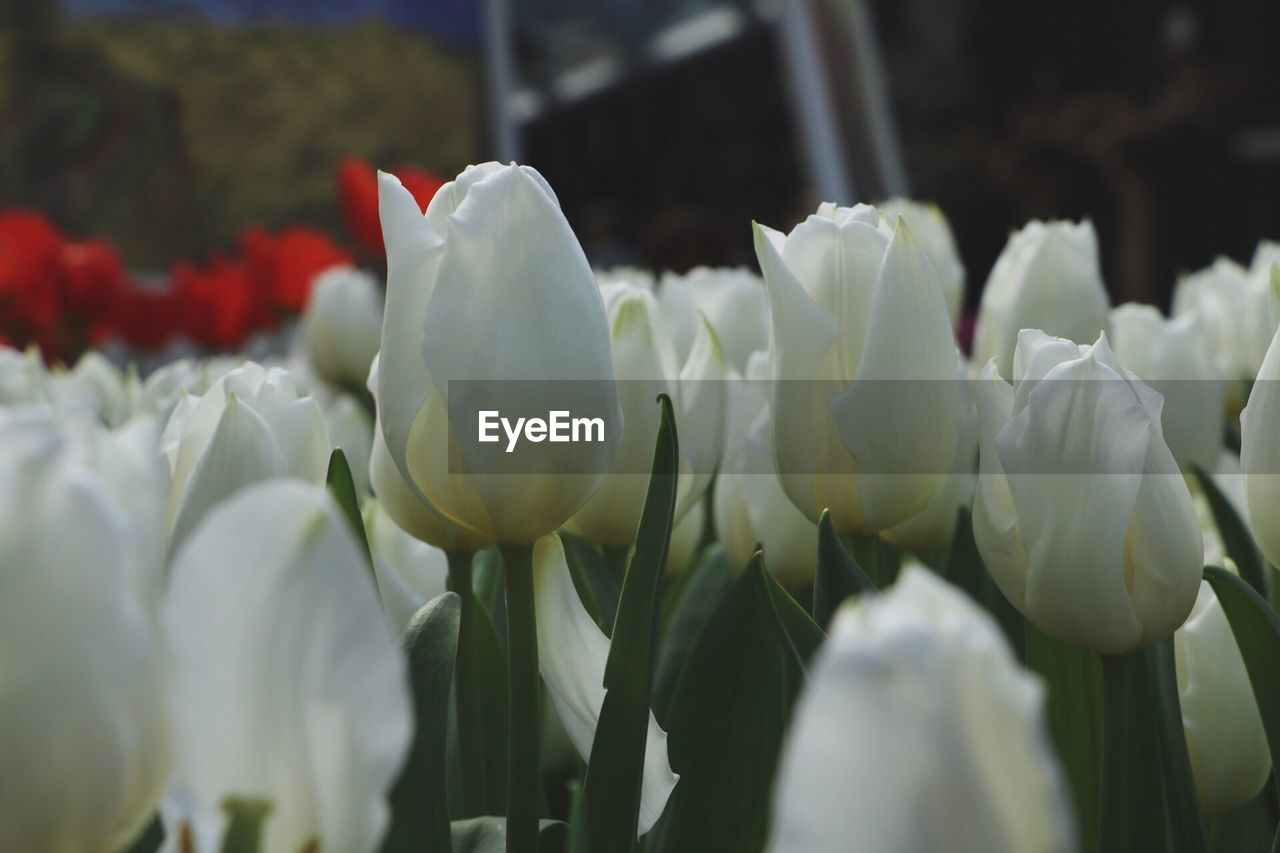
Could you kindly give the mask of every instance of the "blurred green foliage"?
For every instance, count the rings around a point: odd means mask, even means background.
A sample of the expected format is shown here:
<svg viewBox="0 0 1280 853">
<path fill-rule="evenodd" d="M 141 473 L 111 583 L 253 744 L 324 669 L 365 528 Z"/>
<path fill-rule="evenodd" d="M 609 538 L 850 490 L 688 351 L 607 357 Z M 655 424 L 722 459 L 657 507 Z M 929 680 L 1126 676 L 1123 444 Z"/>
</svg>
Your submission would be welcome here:
<svg viewBox="0 0 1280 853">
<path fill-rule="evenodd" d="M 296 28 L 283 23 L 228 29 L 198 22 L 135 20 L 65 21 L 18 0 L 0 18 L 0 206 L 20 204 L 41 208 L 72 233 L 103 236 L 116 244 L 130 267 L 161 268 L 174 259 L 232 247 L 237 232 L 249 222 L 274 227 L 296 222 L 312 223 L 342 237 L 333 179 L 334 164 L 351 153 L 387 169 L 410 161 L 450 176 L 478 158 L 482 118 L 479 69 L 475 56 L 371 20 L 344 29 Z"/>
</svg>

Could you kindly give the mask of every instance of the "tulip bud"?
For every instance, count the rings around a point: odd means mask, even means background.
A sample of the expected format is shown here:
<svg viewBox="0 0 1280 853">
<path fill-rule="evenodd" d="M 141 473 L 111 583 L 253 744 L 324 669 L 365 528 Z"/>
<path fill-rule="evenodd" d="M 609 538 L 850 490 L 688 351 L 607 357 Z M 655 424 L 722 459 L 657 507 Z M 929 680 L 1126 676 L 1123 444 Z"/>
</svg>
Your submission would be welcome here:
<svg viewBox="0 0 1280 853">
<path fill-rule="evenodd" d="M 377 399 L 386 447 L 400 474 L 445 515 L 491 540 L 529 543 L 559 527 L 588 499 L 610 466 L 622 425 L 613 379 L 607 320 L 598 285 L 551 189 L 533 168 L 490 163 L 471 167 L 439 190 L 423 215 L 412 197 L 392 175 L 380 174 L 380 214 L 388 260 L 387 306 L 382 335 Z M 532 404 L 517 385 L 529 381 L 528 395 L 538 397 L 539 380 L 585 380 L 588 407 L 606 413 L 602 443 L 574 446 L 584 455 L 584 473 L 518 473 L 477 470 L 477 449 L 450 440 L 449 384 L 470 380 L 472 390 L 486 379 L 491 394 L 480 408 L 498 410 Z"/>
<path fill-rule="evenodd" d="M 302 321 L 302 332 L 309 361 L 319 376 L 332 385 L 345 388 L 360 388 L 367 377 L 371 361 L 378 351 L 383 309 L 381 292 L 375 279 L 365 272 L 348 267 L 336 267 L 317 275 Z"/>
<path fill-rule="evenodd" d="M 1083 346 L 1030 329 L 1022 333 L 1013 362 L 1013 386 L 1000 379 L 990 361 L 979 384 L 980 468 L 974 515 L 974 538 L 990 573 L 1005 596 L 1036 626 L 1059 639 L 1105 654 L 1124 653 L 1168 636 L 1183 622 L 1194 603 L 1202 568 L 1202 544 L 1195 509 L 1186 483 L 1161 433 L 1161 397 L 1120 365 L 1103 335 L 1093 346 Z"/>
<path fill-rule="evenodd" d="M 1262 788 L 1270 774 L 1271 762 L 1264 729 L 1245 665 L 1228 620 L 1210 584 L 1202 580 L 1196 602 L 1186 623 L 1173 635 L 1180 706 L 1189 755 L 1202 812 L 1209 820 L 1252 799 Z"/>
<path fill-rule="evenodd" d="M 959 321 L 963 306 L 966 272 L 959 255 L 951 229 L 946 216 L 937 205 L 903 198 L 892 198 L 877 205 L 880 214 L 892 227 L 899 217 L 904 220 L 929 257 L 942 287 L 948 309 L 951 324 L 954 328 Z"/>
<path fill-rule="evenodd" d="M 613 470 L 588 502 L 566 523 L 566 529 L 596 544 L 624 546 L 634 542 L 649 482 L 660 412 L 655 400 L 657 389 L 668 393 L 675 408 L 681 468 L 674 519 L 677 524 L 706 491 L 720 455 L 724 428 L 724 363 L 717 339 L 705 321 L 699 320 L 699 334 L 686 360 L 680 364 L 656 300 L 647 290 L 622 283 L 604 286 L 603 293 L 610 320 L 610 334 L 624 428 Z"/>
<path fill-rule="evenodd" d="M 446 555 L 442 550 L 417 539 L 399 527 L 376 500 L 369 500 L 364 510 L 365 525 L 368 530 L 378 589 L 388 625 L 396 636 L 401 635 L 418 609 L 430 599 L 446 591 L 447 565 Z"/>
<path fill-rule="evenodd" d="M 20 351 L 0 344 L 0 405 L 12 405 L 24 403 L 47 402 L 51 399 L 50 385 L 51 381 L 38 352 L 33 348 L 26 351 Z"/>
<path fill-rule="evenodd" d="M 754 353 L 748 362 L 745 380 L 731 383 L 725 450 L 712 495 L 716 532 L 732 566 L 739 570 L 747 565 L 758 546 L 763 546 L 765 566 L 785 586 L 798 589 L 813 580 L 817 550 L 817 526 L 791 503 L 777 478 L 773 460 L 772 425 L 768 404 L 768 353 L 762 350 Z"/>
<path fill-rule="evenodd" d="M 72 370 L 55 378 L 55 394 L 64 406 L 86 405 L 99 421 L 108 426 L 118 426 L 128 420 L 133 410 L 133 395 L 137 385 L 136 375 L 130 378 L 98 352 L 90 350 L 79 359 Z"/>
<path fill-rule="evenodd" d="M 767 348 L 770 322 L 767 292 L 761 278 L 746 268 L 716 268 L 698 267 L 683 275 L 668 273 L 662 277 L 658 300 L 674 340 L 677 358 L 682 362 L 687 359 L 701 328 L 700 316 L 704 317 L 719 339 L 726 363 L 739 372 L 744 371 L 749 356 L 758 349 Z"/>
<path fill-rule="evenodd" d="M 1241 434 L 1241 465 L 1244 473 L 1246 500 L 1251 527 L 1258 545 L 1273 566 L 1280 566 L 1280 443 L 1276 438 L 1280 423 L 1280 342 L 1280 331 L 1277 331 L 1254 382 L 1246 407 L 1240 414 Z"/>
<path fill-rule="evenodd" d="M 901 218 L 892 230 L 873 207 L 838 208 L 827 203 L 786 235 L 757 225 L 755 244 L 770 296 L 773 330 L 771 359 L 773 442 L 779 477 L 790 500 L 815 523 L 827 507 L 839 531 L 876 533 L 917 513 L 939 488 L 954 460 L 959 414 L 956 349 L 943 294 L 933 266 Z"/>
<path fill-rule="evenodd" d="M 0 746 L 0 849 L 8 851 L 109 851 L 127 848 L 151 817 L 165 785 L 172 757 L 159 629 L 135 582 L 147 573 L 130 502 L 124 502 L 98 466 L 128 464 L 121 460 L 89 458 L 83 445 L 52 421 L 25 418 L 0 425 L 0 501 L 7 524 L 0 545 L 0 705 L 4 708 Z"/>
<path fill-rule="evenodd" d="M 693 567 L 698 558 L 705 531 L 707 508 L 705 499 L 694 503 L 679 522 L 672 528 L 664 570 L 667 575 L 677 575 Z"/>
<path fill-rule="evenodd" d="M 314 483 L 324 483 L 331 446 L 322 410 L 314 397 L 302 394 L 292 376 L 282 368 L 267 369 L 251 361 L 223 375 L 202 397 L 187 396 L 176 406 L 166 426 L 161 442 L 173 475 L 167 518 L 172 552 L 213 506 L 250 484 L 282 475 L 296 476 Z"/>
<path fill-rule="evenodd" d="M 1224 432 L 1223 403 L 1224 387 L 1218 376 L 1207 336 L 1197 315 L 1187 314 L 1166 320 L 1155 307 L 1130 303 L 1113 309 L 1110 320 L 1112 349 L 1121 363 L 1163 397 L 1162 430 L 1169 446 L 1179 464 L 1212 471 L 1216 463 Z"/>
<path fill-rule="evenodd" d="M 1014 353 L 1022 329 L 1036 329 L 1083 344 L 1095 340 L 1107 327 L 1109 299 L 1100 274 L 1096 234 L 1091 223 L 1049 222 L 1032 221 L 1012 236 L 996 262 L 984 288 L 975 329 L 973 360 L 980 365 L 995 357 L 1000 377 L 1012 378 Z"/>
<path fill-rule="evenodd" d="M 348 394 L 339 394 L 328 401 L 323 410 L 329 437 L 334 448 L 343 450 L 351 472 L 357 494 L 364 495 L 370 492 L 369 471 L 373 440 L 374 422 L 366 407 Z"/>
<path fill-rule="evenodd" d="M 386 797 L 411 743 L 413 713 L 403 656 L 384 623 L 376 591 L 346 522 L 323 488 L 292 480 L 278 480 L 248 488 L 210 513 L 176 557 L 164 612 L 172 659 L 172 702 L 177 734 L 173 808 L 166 810 L 172 833 L 178 821 L 189 823 L 196 853 L 219 851 L 226 822 L 222 804 L 228 797 L 258 798 L 271 803 L 261 845 L 265 851 L 338 850 L 365 853 L 376 850 L 390 820 Z"/>
<path fill-rule="evenodd" d="M 830 634 L 813 663 L 784 747 L 775 790 L 771 853 L 818 853 L 965 850 L 986 853 L 1043 853 L 1074 850 L 1071 803 L 1044 729 L 1044 686 L 1016 663 L 996 623 L 965 596 L 927 570 L 907 568 L 887 594 L 843 606 L 836 615 Z"/>
</svg>

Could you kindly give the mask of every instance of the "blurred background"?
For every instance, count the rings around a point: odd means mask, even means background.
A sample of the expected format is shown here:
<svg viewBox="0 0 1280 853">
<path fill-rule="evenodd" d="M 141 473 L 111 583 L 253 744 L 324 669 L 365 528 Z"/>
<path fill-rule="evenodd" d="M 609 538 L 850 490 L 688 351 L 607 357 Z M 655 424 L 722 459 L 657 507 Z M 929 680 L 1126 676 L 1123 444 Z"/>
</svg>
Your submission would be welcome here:
<svg viewBox="0 0 1280 853">
<path fill-rule="evenodd" d="M 1114 301 L 1141 300 L 1165 305 L 1177 275 L 1228 254 L 1246 262 L 1258 238 L 1280 236 L 1280 4 L 1258 0 L 1076 2 L 1068 6 L 1010 0 L 31 0 L 0 0 L 0 206 L 40 210 L 67 234 L 102 238 L 132 270 L 156 270 L 231 248 L 249 223 L 276 230 L 301 223 L 347 243 L 334 176 L 338 162 L 352 155 L 384 169 L 408 163 L 449 178 L 470 162 L 517 159 L 540 168 L 552 185 L 593 262 L 683 270 L 698 264 L 752 264 L 750 221 L 786 229 L 825 198 L 847 203 L 903 195 L 935 201 L 949 217 L 968 271 L 970 307 L 1010 231 L 1033 217 L 1093 218 L 1101 240 L 1104 273 Z"/>
</svg>

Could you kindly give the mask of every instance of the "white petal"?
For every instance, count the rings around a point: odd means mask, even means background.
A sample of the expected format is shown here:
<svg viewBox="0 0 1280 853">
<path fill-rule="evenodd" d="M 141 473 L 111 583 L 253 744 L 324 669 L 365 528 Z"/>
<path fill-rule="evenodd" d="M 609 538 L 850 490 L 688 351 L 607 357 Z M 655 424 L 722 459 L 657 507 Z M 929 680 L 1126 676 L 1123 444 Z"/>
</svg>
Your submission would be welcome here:
<svg viewBox="0 0 1280 853">
<path fill-rule="evenodd" d="M 1275 439 L 1280 426 L 1280 342 L 1278 331 L 1259 371 L 1247 404 L 1240 417 L 1242 438 L 1241 463 L 1245 476 L 1248 513 L 1254 535 L 1267 558 L 1274 565 L 1280 565 L 1280 442 Z"/>
</svg>

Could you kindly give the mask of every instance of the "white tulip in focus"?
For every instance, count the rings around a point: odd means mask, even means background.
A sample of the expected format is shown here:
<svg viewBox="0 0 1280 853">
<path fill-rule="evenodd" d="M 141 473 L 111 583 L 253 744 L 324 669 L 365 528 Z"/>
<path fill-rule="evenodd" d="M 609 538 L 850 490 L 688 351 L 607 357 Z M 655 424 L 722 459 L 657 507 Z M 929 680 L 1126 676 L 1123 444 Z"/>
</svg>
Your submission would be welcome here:
<svg viewBox="0 0 1280 853">
<path fill-rule="evenodd" d="M 1246 406 L 1240 415 L 1241 433 L 1241 464 L 1245 477 L 1246 501 L 1250 525 L 1258 545 L 1273 566 L 1280 566 L 1280 442 L 1276 439 L 1280 430 L 1280 332 L 1277 332 L 1266 355 L 1252 388 Z"/>
<path fill-rule="evenodd" d="M 377 282 L 369 273 L 349 267 L 336 267 L 321 273 L 316 279 L 302 321 L 302 333 L 308 358 L 316 373 L 327 382 L 338 387 L 360 389 L 368 375 L 371 361 L 378 352 L 384 300 Z"/>
<path fill-rule="evenodd" d="M 363 512 L 381 600 L 388 624 L 394 634 L 400 636 L 418 609 L 432 598 L 446 591 L 447 579 L 447 559 L 444 551 L 417 539 L 399 527 L 376 500 L 369 500 Z"/>
<path fill-rule="evenodd" d="M 1021 330 L 1036 329 L 1083 344 L 1093 341 L 1107 328 L 1109 299 L 1101 277 L 1096 234 L 1090 221 L 1077 223 L 1032 221 L 1011 237 L 994 266 L 984 288 L 976 323 L 973 357 L 980 366 L 995 357 L 999 374 L 1007 380 L 1012 377 L 1014 353 Z"/>
<path fill-rule="evenodd" d="M 1024 331 L 1013 362 L 1014 384 L 1003 382 L 989 362 L 978 388 L 981 444 L 979 482 L 974 511 L 974 538 L 994 581 L 1008 599 L 1036 626 L 1059 639 L 1105 654 L 1124 653 L 1170 635 L 1183 622 L 1194 603 L 1202 570 L 1202 543 L 1196 511 L 1185 480 L 1161 433 L 1161 397 L 1121 366 L 1103 335 L 1090 347 L 1035 331 Z"/>
<path fill-rule="evenodd" d="M 1165 319 L 1155 307 L 1130 303 L 1113 309 L 1110 319 L 1112 348 L 1119 362 L 1164 397 L 1162 422 L 1163 434 L 1175 458 L 1182 466 L 1196 466 L 1206 471 L 1213 471 L 1224 436 L 1224 385 L 1219 376 L 1207 336 L 1197 314 L 1185 314 L 1173 319 Z"/>
<path fill-rule="evenodd" d="M 1072 805 L 1043 724 L 1044 689 L 1038 678 L 1019 667 L 995 622 L 964 595 L 927 570 L 907 568 L 887 594 L 843 606 L 813 664 L 782 754 L 774 795 L 774 822 L 769 849 L 773 853 L 900 853 L 904 851 L 969 851 L 973 853 L 1044 853 L 1074 850 Z"/>
<path fill-rule="evenodd" d="M 582 604 L 573 582 L 559 537 L 553 534 L 538 541 L 534 547 L 533 581 L 538 623 L 538 659 L 543 680 L 565 731 L 583 759 L 588 760 L 606 691 L 603 682 L 611 641 L 600 629 Z M 669 765 L 666 735 L 650 712 L 648 726 L 637 836 L 647 833 L 661 815 L 678 778 Z"/>
<path fill-rule="evenodd" d="M 201 397 L 186 395 L 175 406 L 160 441 L 173 475 L 167 517 L 172 552 L 192 531 L 210 509 L 248 485 L 282 475 L 296 476 L 314 483 L 324 483 L 331 446 L 323 412 L 314 397 L 302 394 L 292 376 L 282 368 L 268 369 L 250 361 L 220 377 Z"/>
<path fill-rule="evenodd" d="M 757 225 L 755 247 L 769 291 L 772 317 L 771 394 L 774 454 L 782 487 L 795 505 L 815 523 L 828 507 L 837 531 L 874 534 L 917 513 L 942 485 L 954 461 L 959 415 L 956 348 L 942 289 L 931 261 L 901 218 L 892 229 L 872 206 L 840 207 L 827 203 L 786 235 Z"/>
<path fill-rule="evenodd" d="M 893 198 L 876 205 L 881 215 L 892 227 L 900 215 L 930 258 L 943 289 L 952 326 L 957 326 L 963 306 L 966 272 L 962 262 L 947 218 L 937 205 L 903 198 Z"/>
<path fill-rule="evenodd" d="M 284 478 L 247 489 L 210 513 L 177 555 L 164 611 L 172 658 L 172 701 L 176 730 L 176 770 L 165 816 L 171 834 L 182 821 L 191 825 L 195 853 L 216 853 L 226 822 L 221 804 L 229 797 L 264 799 L 273 805 L 263 833 L 263 850 L 299 851 L 314 843 L 315 849 L 364 853 L 376 850 L 390 820 L 386 798 L 410 745 L 413 717 L 404 659 L 384 620 L 376 590 L 350 530 L 324 488 Z"/>
<path fill-rule="evenodd" d="M 382 430 L 389 454 L 402 476 L 446 516 L 494 541 L 529 543 L 561 526 L 588 499 L 610 467 L 623 424 L 617 404 L 607 318 L 595 278 L 550 186 L 530 167 L 489 163 L 469 168 L 438 191 L 424 213 L 394 175 L 379 175 L 379 205 L 388 265 L 387 303 L 382 332 L 377 396 Z M 548 381 L 582 380 L 574 387 L 586 396 L 583 407 L 605 412 L 604 441 L 590 444 L 538 445 L 553 455 L 568 447 L 577 466 L 571 475 L 477 470 L 479 449 L 450 438 L 448 388 L 462 380 L 499 380 L 466 385 L 479 408 L 502 412 L 547 399 Z"/>
<path fill-rule="evenodd" d="M 49 421 L 29 421 L 0 428 L 0 510 L 8 521 L 0 541 L 0 705 L 3 709 L 0 745 L 0 850 L 63 853 L 112 853 L 126 847 L 151 818 L 166 782 L 172 758 L 161 636 L 150 606 L 133 581 L 146 573 L 129 507 L 73 438 Z"/>
<path fill-rule="evenodd" d="M 1244 663 L 1227 618 L 1210 584 L 1202 580 L 1196 604 L 1185 623 L 1174 635 L 1174 643 L 1180 706 L 1189 755 L 1202 811 L 1209 820 L 1251 799 L 1259 793 L 1270 774 L 1271 762 L 1265 732 Z"/>
<path fill-rule="evenodd" d="M 773 458 L 772 425 L 769 409 L 768 353 L 762 350 L 754 353 L 748 362 L 746 378 L 729 383 L 729 401 L 725 450 L 713 492 L 713 509 L 717 534 L 731 564 L 736 570 L 746 567 L 758 544 L 763 546 L 765 567 L 784 585 L 796 588 L 811 582 L 815 571 L 817 550 L 817 526 L 793 505 L 778 480 Z"/>
<path fill-rule="evenodd" d="M 677 358 L 682 361 L 687 359 L 701 328 L 700 316 L 705 317 L 719 339 L 726 363 L 739 372 L 745 371 L 748 357 L 757 349 L 767 348 L 770 328 L 768 294 L 760 277 L 748 269 L 698 267 L 683 275 L 668 273 L 663 276 L 657 296 L 676 349 Z"/>
<path fill-rule="evenodd" d="M 681 475 L 679 479 L 674 520 L 678 524 L 689 509 L 700 500 L 709 485 L 720 456 L 724 431 L 724 361 L 715 334 L 701 317 L 697 336 L 685 362 L 678 362 L 672 339 L 656 300 L 645 288 L 620 283 L 601 288 L 610 320 L 610 333 L 618 395 L 624 426 L 613 470 L 583 507 L 565 524 L 566 529 L 592 542 L 610 546 L 628 546 L 634 542 L 649 483 L 661 410 L 655 400 L 659 390 L 670 395 L 676 420 Z"/>
</svg>

